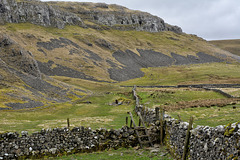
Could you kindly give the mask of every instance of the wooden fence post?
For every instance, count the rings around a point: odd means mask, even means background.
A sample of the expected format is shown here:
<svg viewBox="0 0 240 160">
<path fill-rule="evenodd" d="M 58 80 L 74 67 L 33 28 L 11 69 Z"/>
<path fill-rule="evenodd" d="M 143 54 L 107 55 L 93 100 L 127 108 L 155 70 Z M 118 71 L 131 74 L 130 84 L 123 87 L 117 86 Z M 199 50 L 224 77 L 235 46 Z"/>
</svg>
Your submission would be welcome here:
<svg viewBox="0 0 240 160">
<path fill-rule="evenodd" d="M 133 123 L 131 119 L 130 124 L 130 128 L 132 128 L 132 123 Z"/>
<path fill-rule="evenodd" d="M 69 118 L 67 118 L 67 127 L 70 128 L 70 125 Z"/>
<path fill-rule="evenodd" d="M 164 111 L 161 107 L 161 112 L 160 125 L 160 144 L 163 145 L 163 141 L 164 127 Z"/>
<path fill-rule="evenodd" d="M 186 160 L 187 158 L 188 148 L 190 137 L 190 131 L 192 128 L 193 121 L 193 117 L 190 117 L 188 129 L 186 135 L 185 143 L 184 146 L 184 150 L 182 158 L 182 160 Z"/>
<path fill-rule="evenodd" d="M 155 110 L 156 116 L 156 120 L 159 120 L 160 116 L 159 118 L 159 107 L 156 107 Z"/>
<path fill-rule="evenodd" d="M 140 128 L 141 124 L 141 119 L 139 117 L 139 125 L 138 125 Z"/>
<path fill-rule="evenodd" d="M 146 121 L 146 111 L 147 113 L 146 108 L 145 106 L 144 111 L 144 115 L 143 113 L 144 121 Z"/>
<path fill-rule="evenodd" d="M 165 109 L 163 107 L 162 112 L 162 118 L 164 122 Z"/>
</svg>

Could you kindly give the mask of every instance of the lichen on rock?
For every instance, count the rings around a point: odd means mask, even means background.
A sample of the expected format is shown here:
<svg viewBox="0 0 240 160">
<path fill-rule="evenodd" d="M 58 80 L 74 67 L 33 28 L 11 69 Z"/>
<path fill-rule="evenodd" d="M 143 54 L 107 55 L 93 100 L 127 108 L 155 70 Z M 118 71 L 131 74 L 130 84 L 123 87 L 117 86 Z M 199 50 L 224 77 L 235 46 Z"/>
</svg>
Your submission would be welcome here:
<svg viewBox="0 0 240 160">
<path fill-rule="evenodd" d="M 0 3 L 0 11 L 1 15 L 0 22 L 3 23 L 7 22 L 10 23 L 23 23 L 27 22 L 30 23 L 44 26 L 49 27 L 56 27 L 62 29 L 68 24 L 72 25 L 76 25 L 83 26 L 83 22 L 82 22 L 81 18 L 72 13 L 63 11 L 55 7 L 51 6 L 46 3 L 34 0 L 32 1 L 22 1 L 18 2 L 15 0 L 2 0 Z"/>
</svg>

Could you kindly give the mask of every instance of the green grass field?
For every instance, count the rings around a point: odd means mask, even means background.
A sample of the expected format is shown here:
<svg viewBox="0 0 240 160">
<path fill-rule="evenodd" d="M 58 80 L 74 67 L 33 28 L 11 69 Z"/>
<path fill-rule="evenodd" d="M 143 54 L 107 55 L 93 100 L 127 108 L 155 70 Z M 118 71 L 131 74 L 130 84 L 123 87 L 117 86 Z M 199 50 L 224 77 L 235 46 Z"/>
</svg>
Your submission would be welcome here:
<svg viewBox="0 0 240 160">
<path fill-rule="evenodd" d="M 69 84 L 77 86 L 86 90 L 90 91 L 88 96 L 82 100 L 77 100 L 72 103 L 54 104 L 44 108 L 38 108 L 30 110 L 6 111 L 1 110 L 0 123 L 0 132 L 13 131 L 19 131 L 26 130 L 30 132 L 38 131 L 43 128 L 67 127 L 67 118 L 70 118 L 71 127 L 78 126 L 89 126 L 93 128 L 98 128 L 102 127 L 107 128 L 119 128 L 125 124 L 125 119 L 128 111 L 132 111 L 134 107 L 134 102 L 132 99 L 131 88 L 122 88 L 118 85 L 126 84 L 131 85 L 135 84 L 140 85 L 169 85 L 186 84 L 209 83 L 240 83 L 240 68 L 238 64 L 213 63 L 214 64 L 202 64 L 186 66 L 177 66 L 158 68 L 153 68 L 143 69 L 145 72 L 145 76 L 141 78 L 114 84 L 93 82 L 71 78 L 61 77 L 52 77 Z M 157 106 L 162 106 L 175 105 L 179 103 L 194 103 L 198 101 L 204 102 L 210 100 L 227 99 L 221 95 L 214 92 L 201 90 L 179 89 L 143 89 L 137 88 L 141 103 L 149 107 L 153 108 Z M 234 116 L 225 118 L 223 117 L 218 120 L 214 119 L 211 123 L 208 123 L 209 116 L 205 116 L 199 121 L 195 121 L 196 124 L 211 124 L 212 126 L 220 124 L 226 124 L 230 121 L 238 121 L 237 119 L 240 115 L 237 111 Z M 116 99 L 130 101 L 119 106 L 111 105 L 110 104 L 115 102 Z M 238 96 L 240 92 L 239 89 L 224 89 L 229 93 Z M 205 112 L 210 114 L 212 112 L 210 108 L 206 108 Z M 173 115 L 180 114 L 181 110 L 170 113 Z M 224 115 L 227 110 L 221 110 L 217 112 Z M 184 112 L 194 110 L 199 108 L 193 108 L 184 111 Z M 92 104 L 81 103 L 85 101 L 90 101 Z"/>
<path fill-rule="evenodd" d="M 217 102 L 221 100 L 227 100 L 229 99 L 220 94 L 212 91 L 207 91 L 200 89 L 193 89 L 183 88 L 179 89 L 171 88 L 172 89 L 166 88 L 137 88 L 137 92 L 140 98 L 140 103 L 148 107 L 152 108 L 159 107 L 163 107 L 168 110 L 165 112 L 174 118 L 179 119 L 178 114 L 183 121 L 188 121 L 191 115 L 194 117 L 194 125 L 207 125 L 213 127 L 219 125 L 225 125 L 229 123 L 233 123 L 239 121 L 240 111 L 240 103 L 234 105 L 230 105 L 222 107 L 215 106 L 207 107 L 202 107 L 179 109 L 175 109 L 171 110 L 171 106 L 180 106 L 180 108 L 184 108 L 184 104 L 193 104 L 198 102 L 198 105 L 205 106 L 208 101 L 213 101 L 213 100 Z M 236 106 L 236 109 L 233 109 L 233 106 Z"/>
<path fill-rule="evenodd" d="M 223 107 L 216 107 L 216 106 L 208 108 L 206 107 L 196 108 L 192 108 L 184 109 L 172 112 L 169 112 L 169 116 L 170 115 L 174 118 L 179 119 L 178 116 L 179 115 L 180 116 L 182 121 L 187 121 L 187 123 L 192 115 L 194 119 L 194 125 L 196 128 L 196 125 L 205 125 L 209 126 L 214 127 L 218 125 L 226 125 L 229 123 L 234 123 L 239 121 L 240 111 L 240 104 L 236 104 L 238 105 L 230 105 Z M 236 106 L 236 109 L 233 109 L 233 106 Z"/>
<path fill-rule="evenodd" d="M 164 148 L 160 148 L 158 152 L 151 152 L 151 150 L 147 149 L 141 149 L 137 150 L 133 148 L 125 149 L 126 148 L 122 148 L 117 150 L 112 150 L 100 152 L 93 153 L 77 154 L 66 156 L 64 156 L 57 158 L 54 157 L 53 159 L 66 160 L 80 159 L 87 160 L 110 160 L 108 159 L 115 160 L 120 160 L 118 159 L 127 160 L 145 160 L 149 159 L 154 160 L 169 160 L 173 159 L 171 157 Z"/>
<path fill-rule="evenodd" d="M 195 100 L 201 100 L 218 99 L 222 99 L 227 98 L 222 95 L 218 93 L 211 91 L 207 91 L 200 89 L 191 89 L 185 88 L 177 89 L 173 88 L 171 89 L 167 88 L 163 89 L 151 88 L 138 88 L 137 90 L 140 98 L 140 102 L 141 104 L 145 104 L 149 107 L 152 108 L 156 106 L 160 106 L 174 104 L 181 102 L 187 102 Z"/>
<path fill-rule="evenodd" d="M 13 131 L 19 131 L 26 130 L 31 133 L 45 128 L 67 127 L 67 118 L 69 118 L 71 128 L 77 126 L 88 126 L 94 129 L 99 128 L 121 128 L 125 123 L 125 117 L 128 116 L 127 111 L 133 111 L 134 105 L 134 100 L 132 100 L 131 88 L 122 89 L 123 92 L 117 92 L 99 93 L 74 102 L 74 103 L 55 104 L 46 108 L 38 108 L 31 110 L 1 111 L 0 124 L 0 132 Z M 157 106 L 162 106 L 175 105 L 182 102 L 190 102 L 198 100 L 200 101 L 222 99 L 228 99 L 221 95 L 212 91 L 181 89 L 143 89 L 139 88 L 137 89 L 140 99 L 140 103 L 148 107 L 153 108 Z M 199 125 L 208 125 L 215 126 L 221 124 L 228 124 L 226 123 L 237 121 L 240 114 L 238 110 L 231 110 L 231 106 L 219 108 L 215 107 L 211 108 L 193 108 L 182 110 L 168 111 L 168 113 L 174 117 L 179 114 L 183 120 L 188 120 L 188 115 L 193 115 L 199 119 L 195 119 L 195 123 Z M 124 103 L 121 105 L 115 105 L 116 100 Z M 214 109 L 214 115 L 217 113 L 222 116 L 213 116 L 212 115 Z M 226 113 L 230 107 L 229 114 Z M 196 114 L 201 111 L 203 111 L 203 113 Z M 204 113 L 207 116 L 203 116 Z M 135 116 L 137 124 L 137 119 Z M 92 103 L 85 103 L 90 102 Z"/>
<path fill-rule="evenodd" d="M 134 107 L 132 97 L 129 92 L 123 93 L 112 93 L 91 96 L 86 99 L 82 101 L 77 101 L 73 104 L 69 103 L 58 104 L 50 106 L 46 108 L 41 108 L 30 110 L 3 111 L 1 111 L 0 124 L 0 132 L 11 131 L 19 131 L 26 130 L 30 132 L 40 131 L 42 128 L 46 128 L 67 127 L 67 118 L 70 118 L 70 123 L 71 127 L 80 126 L 88 126 L 94 128 L 119 128 L 125 125 L 125 119 L 128 111 L 132 111 Z M 116 99 L 120 101 L 124 101 L 123 105 L 112 105 Z M 83 103 L 88 101 L 92 104 Z"/>
<path fill-rule="evenodd" d="M 239 63 L 234 64 L 218 63 L 209 63 L 207 64 L 196 64 L 192 65 L 174 66 L 167 67 L 151 68 L 144 68 L 141 70 L 145 73 L 144 77 L 139 78 L 130 80 L 129 81 L 121 82 L 121 85 L 145 85 L 149 86 L 154 85 L 167 85 L 190 84 L 199 84 L 204 83 L 202 84 L 220 83 L 218 84 L 225 83 L 240 83 L 240 67 Z"/>
</svg>

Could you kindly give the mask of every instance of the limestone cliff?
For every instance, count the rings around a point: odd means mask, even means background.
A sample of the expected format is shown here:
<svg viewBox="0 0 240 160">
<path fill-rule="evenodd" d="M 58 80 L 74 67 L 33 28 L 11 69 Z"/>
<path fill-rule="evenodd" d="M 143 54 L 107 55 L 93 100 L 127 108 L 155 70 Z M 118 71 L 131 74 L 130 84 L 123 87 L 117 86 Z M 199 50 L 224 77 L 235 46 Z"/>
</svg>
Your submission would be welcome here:
<svg viewBox="0 0 240 160">
<path fill-rule="evenodd" d="M 74 3 L 72 2 L 70 3 L 52 2 L 50 4 L 52 5 L 56 5 L 66 10 L 67 11 L 72 12 L 78 15 L 85 21 L 89 21 L 95 24 L 101 25 L 105 25 L 115 29 L 124 30 L 133 30 L 153 32 L 168 31 L 172 31 L 176 33 L 182 33 L 182 29 L 179 27 L 170 25 L 164 22 L 164 20 L 156 16 L 154 16 L 148 13 L 139 11 L 131 10 L 121 6 L 117 5 L 110 5 L 103 3 Z M 93 27 L 92 25 L 88 25 L 89 27 Z"/>
<path fill-rule="evenodd" d="M 163 19 L 144 12 L 130 10 L 124 7 L 116 5 L 110 5 L 99 3 L 95 4 L 87 3 L 76 3 L 70 2 L 66 4 L 63 2 L 42 2 L 35 0 L 1 0 L 0 5 L 0 14 L 1 12 L 0 21 L 2 24 L 6 22 L 11 23 L 21 23 L 26 22 L 43 26 L 50 27 L 48 26 L 55 27 L 62 29 L 67 25 L 77 25 L 83 27 L 89 27 L 100 28 L 105 25 L 111 28 L 122 30 L 133 30 L 153 32 L 168 31 L 172 31 L 178 33 L 182 32 L 181 28 L 177 26 L 172 26 L 165 23 Z M 90 21 L 95 25 L 88 25 L 83 22 L 86 21 Z"/>
<path fill-rule="evenodd" d="M 0 5 L 0 14 L 1 12 L 0 21 L 2 23 L 6 22 L 11 23 L 20 23 L 27 22 L 35 24 L 50 27 L 48 26 L 56 27 L 61 29 L 65 27 L 66 24 L 75 25 L 83 25 L 81 18 L 69 12 L 65 12 L 58 9 L 54 7 L 50 6 L 46 3 L 43 3 L 39 1 L 22 1 L 18 2 L 15 0 L 1 0 Z"/>
</svg>

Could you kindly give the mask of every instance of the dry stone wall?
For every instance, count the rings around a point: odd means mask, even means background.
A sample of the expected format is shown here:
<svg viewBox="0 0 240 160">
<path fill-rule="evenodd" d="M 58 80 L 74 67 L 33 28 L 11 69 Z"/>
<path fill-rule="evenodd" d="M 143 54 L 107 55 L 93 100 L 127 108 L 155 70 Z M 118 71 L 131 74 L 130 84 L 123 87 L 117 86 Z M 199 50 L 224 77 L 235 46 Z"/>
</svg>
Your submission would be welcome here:
<svg viewBox="0 0 240 160">
<path fill-rule="evenodd" d="M 240 84 L 198 84 L 196 85 L 185 85 L 169 86 L 159 86 L 161 85 L 157 86 L 136 86 L 134 87 L 144 88 L 201 88 L 206 90 L 210 90 L 218 93 L 223 95 L 224 96 L 228 98 L 238 98 L 240 97 L 236 97 L 229 94 L 225 92 L 218 88 L 240 88 Z M 132 87 L 134 86 L 120 86 L 123 87 Z"/>
<path fill-rule="evenodd" d="M 190 139 L 188 155 L 188 159 L 192 160 L 201 159 L 240 159 L 240 122 L 236 123 L 230 124 L 224 126 L 222 125 L 216 127 L 202 126 L 198 126 L 190 131 Z M 184 145 L 186 138 L 186 134 L 189 124 L 188 122 L 182 122 L 171 117 L 167 115 L 163 115 L 165 120 L 164 125 L 165 130 L 164 135 L 165 136 L 164 141 L 165 144 L 169 149 L 173 156 L 177 159 L 182 159 L 184 149 Z M 159 125 L 159 121 L 157 120 L 155 110 L 149 109 L 147 115 L 145 118 L 149 120 L 149 123 L 156 124 L 154 125 Z M 139 103 L 136 103 L 135 111 L 143 113 L 145 109 Z M 134 96 L 137 96 L 136 87 L 135 85 L 133 89 Z"/>
<path fill-rule="evenodd" d="M 194 160 L 199 159 L 240 159 L 240 140 L 239 142 L 240 136 L 240 124 L 235 123 L 228 126 L 219 126 L 215 127 L 203 126 L 199 126 L 191 130 L 190 142 L 189 147 L 189 154 L 188 159 Z M 186 137 L 186 133 L 188 126 L 188 122 L 180 122 L 174 119 L 166 120 L 166 136 L 165 140 L 168 147 L 173 154 L 179 160 L 183 154 L 184 145 Z"/>
<path fill-rule="evenodd" d="M 226 126 L 209 127 L 207 126 L 199 126 L 191 131 L 192 135 L 190 141 L 190 155 L 191 159 L 200 159 L 198 158 L 207 159 L 240 159 L 240 124 L 234 123 L 234 124 Z"/>
<path fill-rule="evenodd" d="M 59 156 L 68 154 L 90 152 L 99 151 L 112 148 L 112 149 L 116 149 L 120 147 L 133 147 L 139 144 L 138 143 L 137 138 L 134 129 L 124 125 L 121 129 L 112 129 L 108 130 L 103 128 L 101 129 L 93 130 L 88 127 L 76 127 L 72 129 L 65 128 L 43 129 L 39 132 L 36 132 L 30 135 L 26 131 L 22 131 L 20 137 L 20 134 L 16 132 L 11 132 L 0 134 L 0 159 L 13 159 L 38 158 L 52 156 Z M 155 125 L 149 128 L 150 135 L 155 135 L 158 133 L 158 129 Z M 158 136 L 152 140 L 156 141 Z"/>
<path fill-rule="evenodd" d="M 134 133 L 134 130 L 126 126 L 125 126 L 120 129 L 114 130 L 113 129 L 109 130 L 103 129 L 93 130 L 87 127 L 77 127 L 70 130 L 67 128 L 60 128 L 50 129 L 46 130 L 44 129 L 39 132 L 34 133 L 30 135 L 25 131 L 21 132 L 21 138 L 18 133 L 9 132 L 4 134 L 0 134 L 0 159 L 6 159 L 29 158 L 37 158 L 45 156 L 54 156 L 67 154 L 79 152 L 92 152 L 98 150 L 102 150 L 111 148 L 126 147 L 132 146 L 136 145 L 136 137 Z"/>
</svg>

